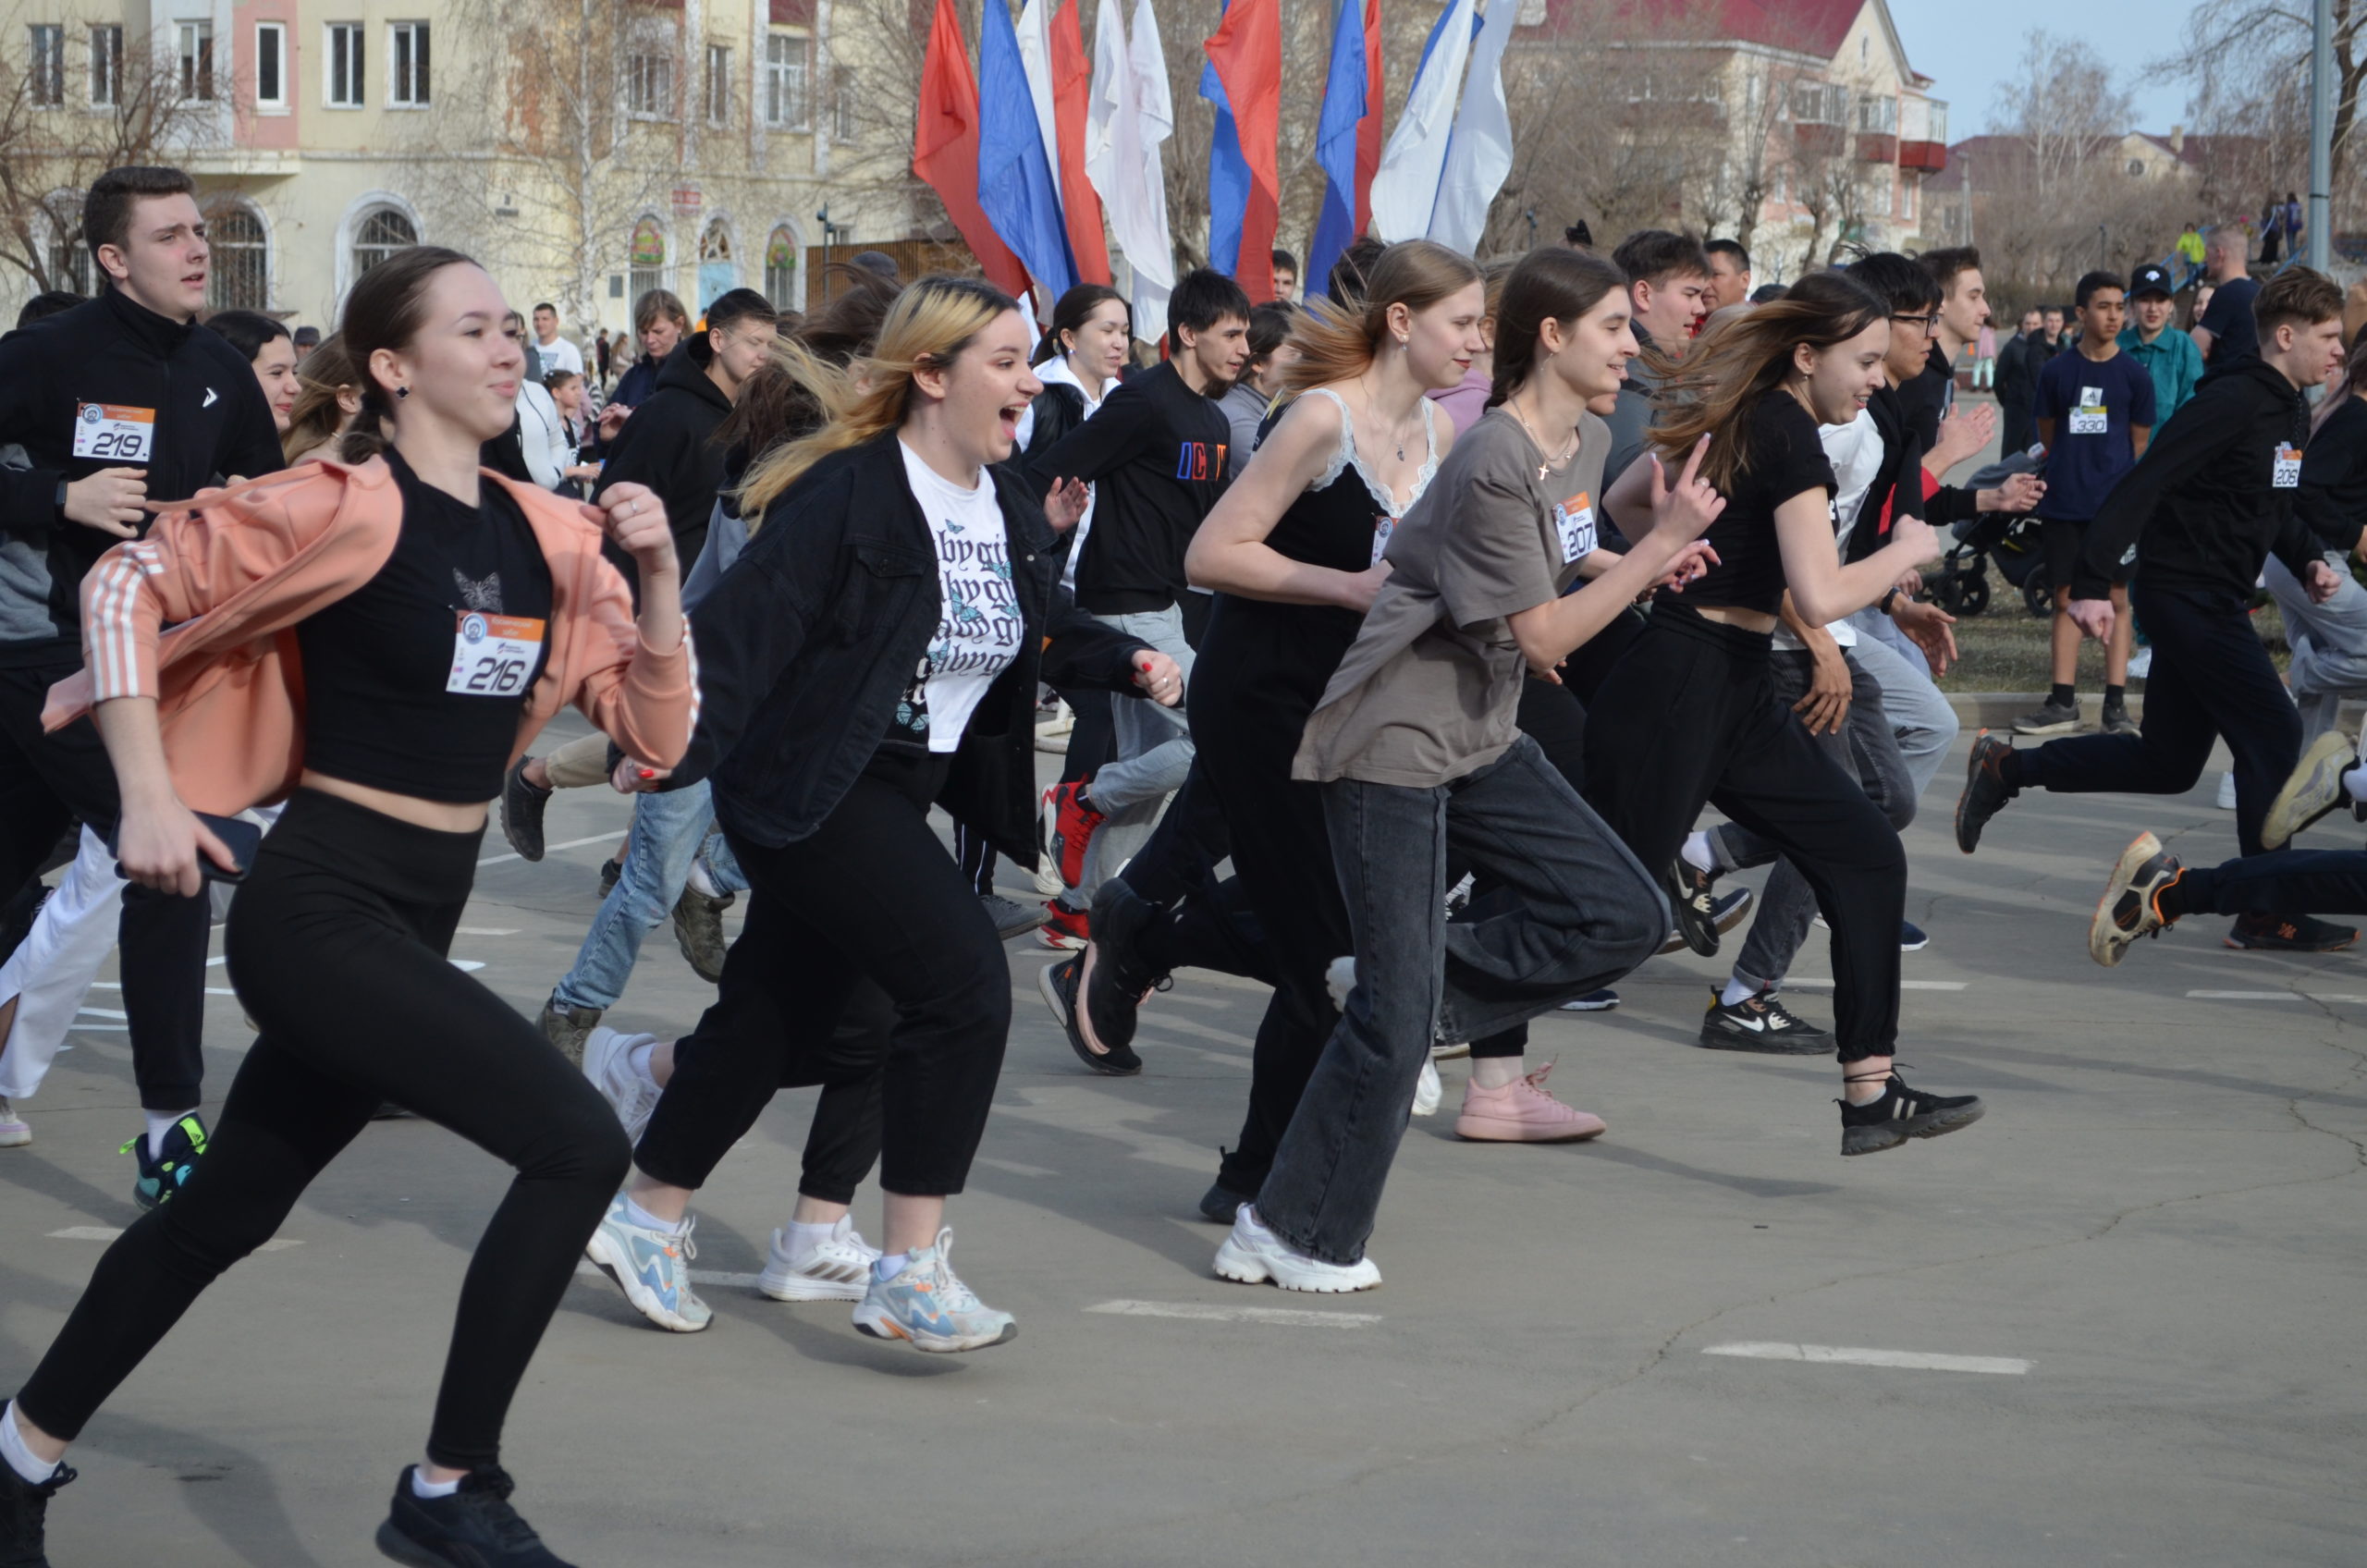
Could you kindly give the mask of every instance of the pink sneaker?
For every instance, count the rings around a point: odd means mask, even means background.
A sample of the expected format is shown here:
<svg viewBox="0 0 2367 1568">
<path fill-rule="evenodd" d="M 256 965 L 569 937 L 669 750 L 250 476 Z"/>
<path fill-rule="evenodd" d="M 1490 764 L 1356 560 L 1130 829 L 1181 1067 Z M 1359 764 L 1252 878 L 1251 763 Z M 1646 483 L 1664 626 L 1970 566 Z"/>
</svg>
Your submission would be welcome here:
<svg viewBox="0 0 2367 1568">
<path fill-rule="evenodd" d="M 1600 1135 L 1607 1128 L 1601 1118 L 1563 1104 L 1543 1087 L 1553 1064 L 1550 1064 L 1499 1089 L 1483 1088 L 1475 1080 L 1467 1082 L 1464 1103 L 1454 1129 L 1457 1137 L 1476 1141 L 1532 1142 L 1580 1141 Z"/>
</svg>

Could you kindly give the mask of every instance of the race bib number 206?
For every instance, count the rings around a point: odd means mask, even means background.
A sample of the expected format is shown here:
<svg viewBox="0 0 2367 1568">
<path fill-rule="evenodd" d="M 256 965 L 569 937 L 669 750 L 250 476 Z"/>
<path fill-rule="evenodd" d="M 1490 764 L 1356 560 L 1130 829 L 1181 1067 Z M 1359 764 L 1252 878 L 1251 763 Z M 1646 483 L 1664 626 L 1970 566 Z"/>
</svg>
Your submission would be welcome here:
<svg viewBox="0 0 2367 1568">
<path fill-rule="evenodd" d="M 517 695 L 525 689 L 534 670 L 544 640 L 545 622 L 539 619 L 505 617 L 465 610 L 457 612 L 454 655 L 446 690 L 450 693 L 505 697 Z"/>
<path fill-rule="evenodd" d="M 152 409 L 93 403 L 80 403 L 75 419 L 71 450 L 73 457 L 123 463 L 143 463 L 152 456 L 155 414 Z"/>
</svg>

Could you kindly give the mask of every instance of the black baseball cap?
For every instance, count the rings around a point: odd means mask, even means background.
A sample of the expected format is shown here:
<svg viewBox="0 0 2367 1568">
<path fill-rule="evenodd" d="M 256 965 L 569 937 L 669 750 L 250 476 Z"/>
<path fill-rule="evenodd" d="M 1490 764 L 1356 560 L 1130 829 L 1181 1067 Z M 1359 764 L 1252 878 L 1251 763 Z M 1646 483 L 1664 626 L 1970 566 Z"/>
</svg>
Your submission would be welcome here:
<svg viewBox="0 0 2367 1568">
<path fill-rule="evenodd" d="M 2167 271 L 2158 264 L 2147 264 L 2136 268 L 2133 274 L 2128 297 L 2133 300 L 2152 293 L 2174 298 L 2175 294 Z"/>
</svg>

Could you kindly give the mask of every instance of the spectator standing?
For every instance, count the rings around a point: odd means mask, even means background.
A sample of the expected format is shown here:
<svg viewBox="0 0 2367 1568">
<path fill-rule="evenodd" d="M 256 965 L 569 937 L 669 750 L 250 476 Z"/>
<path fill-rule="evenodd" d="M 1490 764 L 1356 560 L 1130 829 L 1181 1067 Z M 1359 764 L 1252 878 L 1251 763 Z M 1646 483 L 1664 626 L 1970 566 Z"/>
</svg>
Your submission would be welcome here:
<svg viewBox="0 0 2367 1568">
<path fill-rule="evenodd" d="M 2264 267 L 2274 267 L 2278 261 L 2285 234 L 2285 207 L 2272 193 L 2263 205 L 2261 220 L 2261 245 L 2260 261 Z"/>
<path fill-rule="evenodd" d="M 544 301 L 533 308 L 532 320 L 535 337 L 534 348 L 540 359 L 542 374 L 546 378 L 559 370 L 581 374 L 584 368 L 582 353 L 578 347 L 560 336 L 558 312 L 553 304 Z"/>
<path fill-rule="evenodd" d="M 620 376 L 609 406 L 631 411 L 656 391 L 662 363 L 690 332 L 691 320 L 680 298 L 662 288 L 645 292 L 635 304 L 635 329 L 641 355 Z M 615 439 L 604 416 L 603 438 Z"/>
<path fill-rule="evenodd" d="M 1748 301 L 1752 291 L 1752 264 L 1748 251 L 1737 241 L 1731 239 L 1713 239 L 1704 248 L 1710 267 L 1711 290 L 1707 298 L 1711 311 Z"/>
<path fill-rule="evenodd" d="M 2237 226 L 2221 226 L 2213 231 L 2206 243 L 2205 273 L 2213 287 L 2208 304 L 2199 306 L 2200 312 L 2190 334 L 2207 366 L 2215 370 L 2258 356 L 2259 339 L 2252 309 L 2261 286 L 2250 275 L 2245 237 Z"/>
<path fill-rule="evenodd" d="M 595 351 L 598 382 L 604 393 L 610 377 L 612 348 L 607 329 L 603 325 L 598 331 L 595 344 Z"/>
<path fill-rule="evenodd" d="M 2032 409 L 2035 401 L 2037 374 L 2047 358 L 2042 351 L 2042 328 L 2041 312 L 2033 308 L 2023 312 L 2017 334 L 2001 349 L 1996 378 L 1996 391 L 2003 416 L 2003 450 L 2007 453 L 2023 451 L 2031 445 L 2034 435 Z"/>
<path fill-rule="evenodd" d="M 2182 289 L 2197 282 L 2203 274 L 2205 253 L 2204 241 L 2196 223 L 2189 220 L 2175 245 L 2175 254 L 2183 266 L 2175 288 Z"/>
<path fill-rule="evenodd" d="M 2119 347 L 2149 371 L 2154 385 L 2156 423 L 2166 421 L 2192 394 L 2202 374 L 2202 358 L 2191 337 L 2169 326 L 2176 309 L 2167 269 L 2154 263 L 2138 267 L 2132 276 L 2130 295 L 2131 323 L 2118 337 Z"/>
<path fill-rule="evenodd" d="M 1297 259 L 1290 251 L 1276 248 L 1270 253 L 1274 302 L 1285 305 L 1295 305 L 1298 296 L 1299 266 Z"/>
<path fill-rule="evenodd" d="M 1994 386 L 1998 345 L 1993 325 L 1985 319 L 1975 338 L 1975 353 L 1972 373 L 1972 386 L 1974 389 L 1993 389 Z"/>
</svg>

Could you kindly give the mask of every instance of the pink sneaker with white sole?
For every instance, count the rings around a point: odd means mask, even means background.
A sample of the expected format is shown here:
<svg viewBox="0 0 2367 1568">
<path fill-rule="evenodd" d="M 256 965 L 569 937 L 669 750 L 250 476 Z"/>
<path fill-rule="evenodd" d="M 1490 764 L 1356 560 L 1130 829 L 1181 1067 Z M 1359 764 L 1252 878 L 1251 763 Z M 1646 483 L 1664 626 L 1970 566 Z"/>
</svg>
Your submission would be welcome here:
<svg viewBox="0 0 2367 1568">
<path fill-rule="evenodd" d="M 1467 1081 L 1463 1106 L 1454 1128 L 1457 1137 L 1476 1141 L 1528 1142 L 1580 1141 L 1597 1136 L 1606 1131 L 1606 1123 L 1597 1116 L 1563 1104 L 1543 1087 L 1553 1064 L 1550 1064 L 1501 1088 L 1484 1088 L 1475 1080 Z"/>
</svg>

